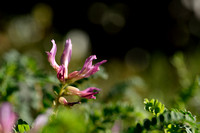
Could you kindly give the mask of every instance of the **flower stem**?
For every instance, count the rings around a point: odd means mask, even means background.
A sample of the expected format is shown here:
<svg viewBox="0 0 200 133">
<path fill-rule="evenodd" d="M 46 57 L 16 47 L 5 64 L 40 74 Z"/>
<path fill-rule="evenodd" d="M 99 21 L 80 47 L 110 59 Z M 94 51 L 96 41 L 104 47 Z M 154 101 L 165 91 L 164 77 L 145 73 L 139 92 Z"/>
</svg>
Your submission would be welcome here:
<svg viewBox="0 0 200 133">
<path fill-rule="evenodd" d="M 65 91 L 65 89 L 68 85 L 68 83 L 64 83 L 66 84 L 63 84 L 60 90 L 58 95 L 55 100 L 53 104 L 54 107 L 56 108 L 60 105 L 59 100 L 59 99 L 63 94 Z"/>
<path fill-rule="evenodd" d="M 62 96 L 62 95 L 65 90 L 65 88 L 69 85 L 67 83 L 63 85 L 59 93 L 59 97 Z"/>
</svg>

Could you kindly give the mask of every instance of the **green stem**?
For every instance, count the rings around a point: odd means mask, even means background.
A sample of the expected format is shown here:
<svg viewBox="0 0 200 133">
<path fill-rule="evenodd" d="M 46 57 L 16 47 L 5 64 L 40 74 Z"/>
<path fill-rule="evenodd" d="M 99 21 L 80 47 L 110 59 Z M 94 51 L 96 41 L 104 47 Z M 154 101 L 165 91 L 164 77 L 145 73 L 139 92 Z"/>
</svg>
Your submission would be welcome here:
<svg viewBox="0 0 200 133">
<path fill-rule="evenodd" d="M 59 93 L 59 97 L 62 96 L 62 95 L 65 90 L 65 88 L 69 85 L 67 83 L 63 85 Z"/>
<path fill-rule="evenodd" d="M 65 88 L 70 84 L 67 83 L 65 84 L 63 84 L 61 88 L 59 93 L 54 102 L 56 103 L 53 103 L 53 105 L 56 109 L 58 107 L 60 103 L 59 104 L 59 99 L 63 94 L 65 92 Z"/>
</svg>

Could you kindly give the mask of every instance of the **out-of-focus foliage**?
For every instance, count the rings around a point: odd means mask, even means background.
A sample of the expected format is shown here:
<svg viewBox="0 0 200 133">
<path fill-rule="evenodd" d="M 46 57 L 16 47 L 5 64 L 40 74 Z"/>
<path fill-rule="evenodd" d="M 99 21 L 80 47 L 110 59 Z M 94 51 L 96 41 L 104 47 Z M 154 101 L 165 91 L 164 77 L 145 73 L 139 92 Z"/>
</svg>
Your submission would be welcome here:
<svg viewBox="0 0 200 133">
<path fill-rule="evenodd" d="M 54 77 L 50 75 L 48 75 L 44 72 L 38 69 L 38 66 L 36 62 L 32 59 L 22 55 L 16 51 L 12 50 L 4 55 L 2 61 L 1 60 L 0 75 L 0 101 L 7 101 L 11 102 L 14 106 L 20 117 L 24 120 L 28 122 L 32 122 L 35 117 L 40 113 L 46 110 L 46 108 L 52 106 L 52 99 L 51 101 L 52 95 L 51 88 L 52 88 L 51 84 L 54 83 L 52 84 L 58 83 L 57 79 Z"/>
<path fill-rule="evenodd" d="M 57 114 L 52 116 L 48 124 L 44 127 L 43 132 L 50 132 L 48 133 L 61 132 L 61 133 L 68 132 L 72 133 L 81 132 L 89 132 L 93 133 L 100 132 L 111 132 L 112 128 L 113 128 L 113 124 L 121 125 L 123 122 L 123 126 L 127 128 L 130 123 L 130 121 L 134 123 L 135 118 L 134 114 L 134 110 L 133 106 L 117 104 L 116 105 L 112 104 L 101 105 L 100 103 L 94 103 L 96 104 L 87 103 L 91 105 L 87 105 L 85 104 L 79 105 L 78 106 L 80 107 L 70 109 L 68 108 L 59 108 Z"/>
<path fill-rule="evenodd" d="M 198 75 L 193 77 L 187 68 L 186 63 L 185 65 L 184 57 L 183 53 L 179 53 L 181 52 L 177 53 L 176 53 L 173 58 L 172 61 L 173 66 L 176 68 L 179 79 L 179 83 L 181 87 L 180 91 L 179 92 L 179 97 L 175 101 L 175 105 L 178 106 L 180 107 L 178 108 L 185 108 L 185 106 L 192 97 L 196 95 L 195 94 L 199 93 L 200 85 L 200 79 Z"/>
<path fill-rule="evenodd" d="M 166 100 L 170 99 L 168 105 L 162 103 L 157 99 L 144 99 L 144 106 L 142 103 L 144 96 L 151 97 L 147 95 L 142 94 L 149 91 L 147 90 L 148 84 L 142 76 L 132 76 L 126 79 L 117 82 L 107 90 L 102 89 L 103 95 L 97 95 L 97 100 L 88 100 L 80 97 L 81 104 L 77 104 L 71 107 L 69 106 L 62 106 L 54 109 L 52 114 L 44 116 L 48 123 L 42 123 L 45 125 L 37 132 L 44 132 L 53 133 L 58 132 L 63 133 L 67 132 L 72 133 L 80 132 L 103 133 L 117 133 L 162 132 L 178 132 L 198 132 L 200 128 L 198 123 L 199 119 L 194 116 L 191 112 L 185 110 L 185 108 L 190 109 L 189 102 L 199 95 L 199 89 L 200 81 L 198 75 L 192 76 L 185 65 L 184 56 L 182 53 L 177 53 L 172 59 L 172 64 L 176 71 L 178 76 L 178 81 L 181 87 L 177 91 L 174 99 L 168 94 L 164 95 Z M 9 101 L 14 107 L 15 111 L 19 116 L 18 121 L 15 125 L 14 132 L 26 132 L 30 131 L 34 133 L 33 129 L 34 125 L 33 124 L 37 117 L 45 112 L 48 108 L 52 108 L 53 103 L 55 96 L 59 91 L 60 85 L 55 75 L 53 76 L 39 68 L 36 61 L 28 57 L 23 55 L 16 51 L 12 50 L 4 55 L 1 63 L 0 72 L 0 102 Z M 71 85 L 83 89 L 98 83 L 93 80 L 99 80 L 99 83 L 108 78 L 107 70 L 101 66 L 101 70 L 93 76 L 81 80 Z M 77 97 L 72 97 L 69 101 L 77 100 Z M 174 109 L 167 109 L 171 106 Z"/>
<path fill-rule="evenodd" d="M 53 115 L 49 121 L 50 122 L 44 127 L 43 132 L 52 133 L 57 133 L 55 132 L 63 133 L 67 132 L 71 133 L 86 132 L 86 124 L 84 120 L 84 115 L 80 114 L 82 113 L 77 111 L 79 110 L 72 110 L 65 108 L 60 108 L 59 108 L 57 113 L 56 111 L 56 115 Z"/>
<path fill-rule="evenodd" d="M 128 133 L 135 132 L 158 132 L 179 133 L 185 132 L 188 133 L 194 133 L 199 132 L 200 128 L 200 126 L 198 122 L 196 122 L 196 117 L 192 115 L 192 113 L 188 111 L 184 111 L 176 109 L 170 109 L 165 108 L 165 110 L 161 112 L 157 111 L 161 114 L 157 115 L 155 115 L 154 111 L 150 111 L 153 115 L 153 117 L 149 118 L 145 118 L 143 121 L 143 123 L 138 123 L 134 126 L 129 128 L 128 131 Z M 163 104 L 158 101 L 154 99 L 151 100 L 145 99 L 144 104 L 145 102 L 145 108 L 148 112 L 149 111 L 149 104 L 150 106 L 154 105 L 156 109 L 160 110 L 164 108 L 160 106 L 162 105 L 164 106 Z M 155 103 L 160 103 L 158 104 L 153 104 Z"/>
</svg>

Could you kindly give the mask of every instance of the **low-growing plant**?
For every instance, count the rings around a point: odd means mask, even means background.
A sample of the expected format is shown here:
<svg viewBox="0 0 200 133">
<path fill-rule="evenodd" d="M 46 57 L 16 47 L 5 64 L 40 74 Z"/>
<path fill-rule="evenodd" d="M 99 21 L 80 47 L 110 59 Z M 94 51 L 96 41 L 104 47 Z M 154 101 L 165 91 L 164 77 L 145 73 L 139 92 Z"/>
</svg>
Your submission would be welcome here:
<svg viewBox="0 0 200 133">
<path fill-rule="evenodd" d="M 61 62 L 59 66 L 55 59 L 57 50 L 57 46 L 54 40 L 51 41 L 53 45 L 52 49 L 48 52 L 46 52 L 49 63 L 56 72 L 56 76 L 41 70 L 33 59 L 23 55 L 18 52 L 13 50 L 5 54 L 1 62 L 0 75 L 0 133 L 11 133 L 9 132 L 22 133 L 26 132 L 35 133 L 67 133 L 65 132 L 74 133 L 141 133 L 151 132 L 154 133 L 185 133 L 199 133 L 200 127 L 198 120 L 195 115 L 185 109 L 188 101 L 195 95 L 199 88 L 200 82 L 198 75 L 194 80 L 188 75 L 188 72 L 184 64 L 183 55 L 179 53 L 173 57 L 172 64 L 177 70 L 180 80 L 180 84 L 183 88 L 178 91 L 176 99 L 173 101 L 172 108 L 168 108 L 165 104 L 154 98 L 151 99 L 145 98 L 143 109 L 137 106 L 141 103 L 136 103 L 136 99 L 142 99 L 134 89 L 135 88 L 140 88 L 145 86 L 142 80 L 136 76 L 116 84 L 104 95 L 104 99 L 99 100 L 98 94 L 100 93 L 101 89 L 94 87 L 96 85 L 89 83 L 96 73 L 96 76 L 106 75 L 105 72 L 100 71 L 100 66 L 107 61 L 103 60 L 94 65 L 91 63 L 96 59 L 96 55 L 92 55 L 87 58 L 82 68 L 82 69 L 68 73 L 69 65 L 72 53 L 72 44 L 69 38 L 66 42 L 61 58 Z M 187 80 L 187 84 L 183 83 Z M 83 85 L 87 83 L 86 87 Z M 183 68 L 180 70 L 177 68 Z"/>
<path fill-rule="evenodd" d="M 149 112 L 152 113 L 152 117 L 143 119 L 143 123 L 139 121 L 135 126 L 129 127 L 130 128 L 126 131 L 129 133 L 134 132 L 157 132 L 176 133 L 183 133 L 181 132 L 190 133 L 198 133 L 200 129 L 199 130 L 200 126 L 199 124 L 196 120 L 196 118 L 191 112 L 184 110 L 186 111 L 175 109 L 169 109 L 165 108 L 164 104 L 160 103 L 158 100 L 152 99 L 150 101 L 147 99 L 145 99 L 144 102 L 145 106 L 144 109 Z"/>
</svg>

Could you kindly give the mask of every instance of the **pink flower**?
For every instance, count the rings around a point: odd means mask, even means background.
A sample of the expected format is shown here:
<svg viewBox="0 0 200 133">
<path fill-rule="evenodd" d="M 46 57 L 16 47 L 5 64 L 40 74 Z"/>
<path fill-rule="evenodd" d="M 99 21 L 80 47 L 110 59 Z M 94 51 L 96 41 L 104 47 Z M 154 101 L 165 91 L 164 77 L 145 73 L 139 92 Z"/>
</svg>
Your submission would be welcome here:
<svg viewBox="0 0 200 133">
<path fill-rule="evenodd" d="M 53 110 L 51 109 L 49 109 L 43 114 L 38 115 L 36 119 L 34 121 L 32 129 L 31 128 L 30 133 L 38 133 L 48 122 L 50 116 L 53 112 Z"/>
<path fill-rule="evenodd" d="M 12 129 L 17 119 L 17 117 L 16 113 L 13 112 L 11 104 L 7 103 L 3 103 L 0 108 L 0 133 L 8 133 L 12 132 Z"/>
<path fill-rule="evenodd" d="M 82 91 L 81 91 L 77 88 L 72 86 L 68 86 L 67 88 L 68 92 L 67 90 L 67 95 L 77 95 L 81 97 L 83 97 L 87 99 L 96 99 L 96 97 L 94 95 L 99 93 L 100 89 L 94 87 L 90 87 Z"/>
<path fill-rule="evenodd" d="M 71 58 L 72 50 L 72 44 L 70 39 L 68 39 L 67 41 L 66 39 L 65 47 L 61 57 L 61 65 L 58 65 L 55 60 L 55 57 L 57 50 L 56 44 L 54 40 L 50 41 L 53 43 L 53 46 L 50 52 L 47 52 L 48 58 L 48 60 L 53 68 L 55 69 L 57 73 L 57 77 L 61 82 L 65 82 L 67 80 L 71 80 L 69 81 L 74 82 L 80 79 L 85 78 L 86 78 L 92 75 L 98 71 L 99 71 L 99 66 L 107 61 L 105 60 L 104 60 L 95 64 L 96 65 L 92 65 L 92 61 L 95 59 L 97 59 L 95 54 L 87 58 L 83 67 L 80 71 L 75 71 L 71 73 L 68 76 L 68 66 Z"/>
</svg>

